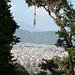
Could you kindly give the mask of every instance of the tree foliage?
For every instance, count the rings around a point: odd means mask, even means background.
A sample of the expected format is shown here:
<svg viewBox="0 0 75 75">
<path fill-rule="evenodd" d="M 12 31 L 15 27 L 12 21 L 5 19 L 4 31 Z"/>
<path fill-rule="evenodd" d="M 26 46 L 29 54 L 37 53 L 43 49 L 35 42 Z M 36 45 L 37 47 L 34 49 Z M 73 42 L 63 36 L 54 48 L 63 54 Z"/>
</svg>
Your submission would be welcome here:
<svg viewBox="0 0 75 75">
<path fill-rule="evenodd" d="M 14 20 L 12 14 L 10 13 L 10 9 L 11 5 L 7 4 L 11 1 L 9 0 L 0 0 L 0 75 L 15 75 L 11 72 L 13 72 L 14 66 L 13 64 L 12 64 L 14 60 L 12 60 L 13 56 L 12 55 L 11 50 L 14 44 L 18 43 L 19 42 L 18 38 L 19 39 L 18 37 L 14 36 L 14 34 L 16 30 L 19 26 L 17 24 Z"/>
<path fill-rule="evenodd" d="M 18 63 L 13 64 L 15 65 L 15 75 L 29 75 L 28 71 L 21 65 Z"/>
<path fill-rule="evenodd" d="M 57 25 L 58 26 L 60 27 L 60 30 L 56 33 L 59 34 L 59 38 L 56 45 L 59 46 L 61 46 L 65 48 L 65 50 L 67 50 L 68 51 L 70 68 L 71 75 L 74 75 L 74 65 L 75 63 L 72 58 L 75 57 L 75 53 L 73 53 L 75 50 L 74 45 L 75 47 L 75 44 L 73 43 L 75 40 L 75 9 L 73 8 L 73 4 L 67 0 L 26 0 L 26 4 L 27 2 L 29 7 L 30 6 L 38 4 L 38 7 L 43 7 L 48 13 L 51 18 L 53 18 L 54 21 Z M 51 14 L 54 13 L 54 15 Z"/>
<path fill-rule="evenodd" d="M 42 73 L 44 70 L 46 74 L 44 75 L 47 75 L 47 73 L 50 75 L 63 75 L 67 74 L 65 75 L 70 75 L 70 71 L 69 62 L 68 58 L 69 59 L 68 57 L 64 57 L 63 59 L 59 57 L 55 57 L 50 60 L 43 59 L 43 61 L 40 65 L 39 63 L 39 67 L 43 70 Z M 40 71 L 39 75 L 41 73 Z"/>
</svg>

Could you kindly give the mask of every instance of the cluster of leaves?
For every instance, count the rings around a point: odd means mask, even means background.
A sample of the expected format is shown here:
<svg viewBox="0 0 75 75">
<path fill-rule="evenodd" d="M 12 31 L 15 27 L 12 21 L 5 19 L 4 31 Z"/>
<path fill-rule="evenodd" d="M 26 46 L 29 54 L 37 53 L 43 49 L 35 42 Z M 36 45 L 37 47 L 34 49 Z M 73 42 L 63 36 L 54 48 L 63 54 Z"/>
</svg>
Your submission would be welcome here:
<svg viewBox="0 0 75 75">
<path fill-rule="evenodd" d="M 43 61 L 40 65 L 39 63 L 39 67 L 44 71 L 39 71 L 41 72 L 36 75 L 40 74 L 38 75 L 40 75 L 44 73 L 44 75 L 48 75 L 46 74 L 53 75 L 62 75 L 67 74 L 65 75 L 70 75 L 70 71 L 69 68 L 70 70 L 69 63 L 69 59 L 68 61 L 69 58 L 68 57 L 64 57 L 63 59 L 59 57 L 55 57 L 50 60 L 43 59 Z"/>
<path fill-rule="evenodd" d="M 13 64 L 15 65 L 14 74 L 15 75 L 29 75 L 28 71 L 21 65 L 18 63 Z"/>
<path fill-rule="evenodd" d="M 19 26 L 17 24 L 14 20 L 12 14 L 10 12 L 10 7 L 11 7 L 8 3 L 11 1 L 9 0 L 0 0 L 0 75 L 15 75 L 12 73 L 14 68 L 15 68 L 13 64 L 12 64 L 14 60 L 12 60 L 13 56 L 12 55 L 11 50 L 14 44 L 18 43 L 19 42 L 19 38 L 15 36 L 14 35 L 14 34 L 16 30 Z"/>
</svg>

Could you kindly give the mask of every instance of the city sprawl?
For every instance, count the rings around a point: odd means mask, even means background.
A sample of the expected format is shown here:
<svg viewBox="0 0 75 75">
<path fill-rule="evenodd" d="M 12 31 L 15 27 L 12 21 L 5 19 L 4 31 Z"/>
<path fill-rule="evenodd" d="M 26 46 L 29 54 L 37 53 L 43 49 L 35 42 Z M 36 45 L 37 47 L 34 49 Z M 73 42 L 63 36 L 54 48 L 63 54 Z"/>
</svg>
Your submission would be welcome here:
<svg viewBox="0 0 75 75">
<path fill-rule="evenodd" d="M 40 68 L 38 66 L 40 62 L 41 64 L 42 60 L 43 59 L 48 59 L 48 60 L 54 57 L 55 56 L 60 56 L 62 59 L 62 57 L 66 57 L 68 54 L 68 53 L 64 51 L 64 48 L 58 47 L 57 47 L 54 45 L 41 44 L 37 44 L 25 43 L 20 43 L 16 45 L 15 45 L 12 50 L 11 52 L 12 52 L 15 59 L 17 59 L 17 62 L 24 66 L 28 71 L 31 71 L 35 73 L 39 72 Z"/>
</svg>

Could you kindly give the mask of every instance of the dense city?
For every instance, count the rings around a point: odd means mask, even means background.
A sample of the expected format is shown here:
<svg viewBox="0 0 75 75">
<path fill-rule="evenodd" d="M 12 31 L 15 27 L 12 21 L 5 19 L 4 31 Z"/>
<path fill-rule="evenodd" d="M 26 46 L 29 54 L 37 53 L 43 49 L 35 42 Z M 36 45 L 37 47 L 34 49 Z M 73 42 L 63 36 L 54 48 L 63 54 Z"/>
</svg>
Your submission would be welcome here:
<svg viewBox="0 0 75 75">
<path fill-rule="evenodd" d="M 38 66 L 42 61 L 42 59 L 49 59 L 47 60 L 51 59 L 56 56 L 60 56 L 62 58 L 63 57 L 65 57 L 69 54 L 63 50 L 65 49 L 64 48 L 58 47 L 54 45 L 41 44 L 37 44 L 25 43 L 20 43 L 16 45 L 15 45 L 11 52 L 13 53 L 15 59 L 17 59 L 17 62 L 24 66 L 28 71 L 32 71 L 32 72 L 36 73 L 40 71 L 40 68 Z"/>
</svg>

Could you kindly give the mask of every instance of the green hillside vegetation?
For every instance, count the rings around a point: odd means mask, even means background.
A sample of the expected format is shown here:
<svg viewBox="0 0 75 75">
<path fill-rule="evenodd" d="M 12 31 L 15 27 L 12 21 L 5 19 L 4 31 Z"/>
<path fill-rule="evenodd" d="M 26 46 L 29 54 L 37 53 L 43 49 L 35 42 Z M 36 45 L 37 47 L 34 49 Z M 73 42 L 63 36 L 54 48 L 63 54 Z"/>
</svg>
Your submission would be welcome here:
<svg viewBox="0 0 75 75">
<path fill-rule="evenodd" d="M 26 31 L 22 29 L 18 29 L 16 32 L 16 36 L 20 37 L 21 38 L 21 42 L 26 43 L 26 42 L 30 43 L 41 44 L 45 44 L 54 45 L 57 41 L 58 35 L 54 33 L 56 32 L 52 31 L 48 31 L 38 32 L 34 32 Z"/>
<path fill-rule="evenodd" d="M 31 32 L 26 30 L 26 31 L 22 29 L 17 29 L 15 35 L 21 38 L 20 41 L 23 43 L 28 43 L 41 44 L 47 44 L 52 45 L 56 44 L 58 37 L 58 33 L 57 35 L 55 31 L 49 31 L 35 32 Z M 73 43 L 74 44 L 75 44 L 74 40 Z"/>
</svg>

